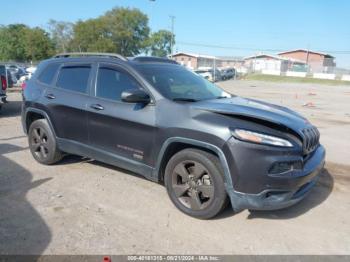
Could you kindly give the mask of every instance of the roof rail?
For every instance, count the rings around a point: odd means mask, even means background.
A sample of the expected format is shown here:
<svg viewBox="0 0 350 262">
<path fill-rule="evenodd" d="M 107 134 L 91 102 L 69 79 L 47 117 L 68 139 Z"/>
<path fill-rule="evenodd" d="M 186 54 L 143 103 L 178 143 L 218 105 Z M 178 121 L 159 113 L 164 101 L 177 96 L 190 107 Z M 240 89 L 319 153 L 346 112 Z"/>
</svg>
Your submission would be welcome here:
<svg viewBox="0 0 350 262">
<path fill-rule="evenodd" d="M 58 58 L 77 57 L 81 57 L 96 56 L 107 57 L 120 59 L 124 61 L 128 61 L 128 59 L 121 55 L 113 53 L 101 53 L 95 52 L 97 53 L 91 52 L 69 52 L 67 53 L 61 53 L 54 56 L 53 58 Z"/>
<path fill-rule="evenodd" d="M 140 56 L 132 58 L 132 61 L 141 62 L 157 62 L 164 63 L 179 64 L 176 61 L 168 58 L 159 57 L 149 56 Z"/>
</svg>

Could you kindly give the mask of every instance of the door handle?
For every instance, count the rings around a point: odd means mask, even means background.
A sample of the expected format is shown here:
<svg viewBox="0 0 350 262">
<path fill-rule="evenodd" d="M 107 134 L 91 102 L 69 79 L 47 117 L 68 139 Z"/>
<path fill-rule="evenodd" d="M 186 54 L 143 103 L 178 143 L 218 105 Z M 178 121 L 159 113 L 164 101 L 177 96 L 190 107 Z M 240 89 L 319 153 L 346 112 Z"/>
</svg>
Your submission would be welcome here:
<svg viewBox="0 0 350 262">
<path fill-rule="evenodd" d="M 99 111 L 104 110 L 104 107 L 99 104 L 94 104 L 90 106 L 92 108 Z"/>
<path fill-rule="evenodd" d="M 55 96 L 52 94 L 47 94 L 45 97 L 49 99 L 55 99 Z"/>
</svg>

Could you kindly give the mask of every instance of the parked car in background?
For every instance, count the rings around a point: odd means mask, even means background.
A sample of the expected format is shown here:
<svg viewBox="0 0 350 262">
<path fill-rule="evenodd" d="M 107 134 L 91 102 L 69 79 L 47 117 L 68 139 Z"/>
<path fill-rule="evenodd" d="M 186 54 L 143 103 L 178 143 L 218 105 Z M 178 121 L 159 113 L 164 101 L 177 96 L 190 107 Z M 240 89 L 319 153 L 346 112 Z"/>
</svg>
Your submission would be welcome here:
<svg viewBox="0 0 350 262">
<path fill-rule="evenodd" d="M 18 85 L 21 85 L 26 81 L 30 79 L 30 76 L 31 75 L 27 74 L 23 76 L 18 80 Z"/>
<path fill-rule="evenodd" d="M 18 81 L 21 77 L 26 75 L 27 73 L 25 69 L 26 68 L 19 67 L 16 73 L 16 77 Z"/>
<path fill-rule="evenodd" d="M 7 70 L 5 65 L 0 65 L 0 80 L 1 84 L 0 95 L 0 109 L 1 109 L 3 104 L 6 103 L 6 92 L 8 85 L 8 77 Z"/>
<path fill-rule="evenodd" d="M 195 73 L 210 81 L 212 80 L 212 74 L 208 71 L 210 70 L 194 70 Z"/>
<path fill-rule="evenodd" d="M 12 65 L 8 65 L 8 68 L 12 70 L 17 70 L 18 68 L 18 66 L 13 64 Z"/>
<path fill-rule="evenodd" d="M 222 79 L 222 77 L 220 71 L 217 69 L 213 70 L 215 69 L 210 69 L 209 71 L 212 75 L 213 82 L 221 81 Z"/>
<path fill-rule="evenodd" d="M 17 81 L 16 77 L 12 74 L 11 75 L 11 71 L 7 69 L 6 68 L 7 76 L 7 88 L 12 88 Z"/>
<path fill-rule="evenodd" d="M 30 75 L 31 78 L 32 74 L 34 74 L 37 69 L 37 67 L 35 66 L 30 66 L 32 67 L 28 67 L 25 69 L 26 73 L 26 74 Z"/>
<path fill-rule="evenodd" d="M 11 79 L 10 79 L 12 83 L 13 84 L 8 87 L 12 87 L 14 85 L 22 84 L 18 82 L 21 78 L 27 75 L 28 75 L 25 68 L 21 66 L 12 64 L 13 65 L 7 65 L 7 69 Z"/>
<path fill-rule="evenodd" d="M 11 69 L 6 69 L 7 73 L 8 88 L 10 88 L 14 86 L 16 83 L 17 85 L 18 78 L 17 80 L 16 74 L 15 72 L 10 70 Z"/>
<path fill-rule="evenodd" d="M 21 76 L 18 81 L 19 86 L 20 85 L 23 85 L 24 82 L 30 79 L 36 70 L 36 67 L 32 66 L 25 69 L 25 75 Z"/>
<path fill-rule="evenodd" d="M 231 68 L 223 68 L 221 69 L 220 70 L 221 75 L 222 79 L 222 80 L 226 80 L 231 79 L 235 77 L 235 69 Z"/>
<path fill-rule="evenodd" d="M 221 80 L 222 79 L 220 71 L 217 69 L 214 71 L 212 68 L 200 68 L 194 71 L 194 72 L 200 75 L 206 79 L 211 82 L 216 82 Z M 214 73 L 215 72 L 215 75 Z"/>
</svg>

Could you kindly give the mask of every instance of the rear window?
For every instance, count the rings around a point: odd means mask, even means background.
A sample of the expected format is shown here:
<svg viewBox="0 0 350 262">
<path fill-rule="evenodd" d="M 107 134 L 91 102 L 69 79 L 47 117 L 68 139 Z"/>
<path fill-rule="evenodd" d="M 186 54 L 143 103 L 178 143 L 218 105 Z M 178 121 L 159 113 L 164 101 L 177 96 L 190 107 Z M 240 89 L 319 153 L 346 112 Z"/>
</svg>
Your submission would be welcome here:
<svg viewBox="0 0 350 262">
<path fill-rule="evenodd" d="M 61 64 L 54 63 L 56 64 L 51 64 L 46 67 L 37 79 L 41 82 L 49 85 L 52 84 L 53 80 L 60 65 Z"/>
<path fill-rule="evenodd" d="M 59 76 L 57 83 L 57 87 L 58 87 L 69 90 L 82 93 L 86 93 L 88 84 L 88 81 L 91 69 L 91 66 L 87 65 L 88 66 L 68 66 L 62 67 L 60 71 Z"/>
</svg>

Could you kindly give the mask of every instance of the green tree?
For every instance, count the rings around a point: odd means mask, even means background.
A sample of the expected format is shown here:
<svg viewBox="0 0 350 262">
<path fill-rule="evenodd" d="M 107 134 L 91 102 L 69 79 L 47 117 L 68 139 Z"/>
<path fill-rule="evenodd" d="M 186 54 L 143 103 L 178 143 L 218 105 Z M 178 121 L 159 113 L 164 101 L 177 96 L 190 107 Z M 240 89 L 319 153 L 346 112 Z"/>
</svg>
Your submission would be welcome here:
<svg viewBox="0 0 350 262">
<path fill-rule="evenodd" d="M 105 21 L 112 40 L 116 47 L 116 52 L 121 54 L 125 56 L 133 56 L 138 54 L 145 50 L 147 46 L 147 40 L 149 36 L 150 29 L 148 25 L 148 17 L 138 9 L 122 8 L 115 8 L 106 13 L 101 19 Z"/>
<path fill-rule="evenodd" d="M 48 26 L 50 33 L 51 38 L 55 46 L 56 51 L 57 53 L 66 52 L 70 50 L 70 45 L 73 38 L 73 30 L 74 24 L 69 22 L 57 21 L 52 19 L 48 22 Z"/>
<path fill-rule="evenodd" d="M 25 46 L 25 33 L 28 28 L 26 25 L 20 24 L 12 24 L 5 27 L 2 27 L 0 31 L 0 60 L 5 61 L 13 60 L 18 61 L 23 61 L 26 59 Z"/>
<path fill-rule="evenodd" d="M 52 55 L 53 51 L 53 46 L 51 41 L 47 33 L 42 29 L 37 27 L 32 29 L 22 24 L 12 24 L 5 27 L 0 28 L 0 60 L 5 61 L 29 61 L 27 60 L 38 61 L 47 58 Z"/>
<path fill-rule="evenodd" d="M 97 52 L 112 52 L 119 53 L 126 56 L 133 56 L 139 54 L 146 49 L 150 30 L 148 26 L 148 20 L 147 16 L 137 9 L 121 8 L 114 8 L 101 17 L 84 21 L 80 21 L 76 23 L 73 29 L 74 35 L 72 46 L 74 50 L 84 52 Z"/>
<path fill-rule="evenodd" d="M 168 56 L 171 52 L 171 41 L 173 46 L 174 46 L 175 42 L 175 38 L 170 31 L 166 30 L 159 30 L 158 32 L 152 33 L 150 38 L 149 39 L 149 46 L 147 51 L 151 53 L 152 56 L 164 57 Z"/>
<path fill-rule="evenodd" d="M 115 52 L 116 50 L 115 46 L 111 38 L 106 21 L 100 18 L 95 19 L 90 19 L 86 21 L 80 21 L 75 24 L 74 29 L 74 38 L 72 42 L 72 46 L 76 51 L 85 52 Z"/>
<path fill-rule="evenodd" d="M 24 44 L 26 59 L 28 61 L 39 61 L 47 58 L 53 55 L 54 53 L 54 45 L 50 38 L 49 39 L 49 34 L 42 29 L 37 27 L 32 29 L 28 28 L 25 30 L 24 35 Z"/>
</svg>

